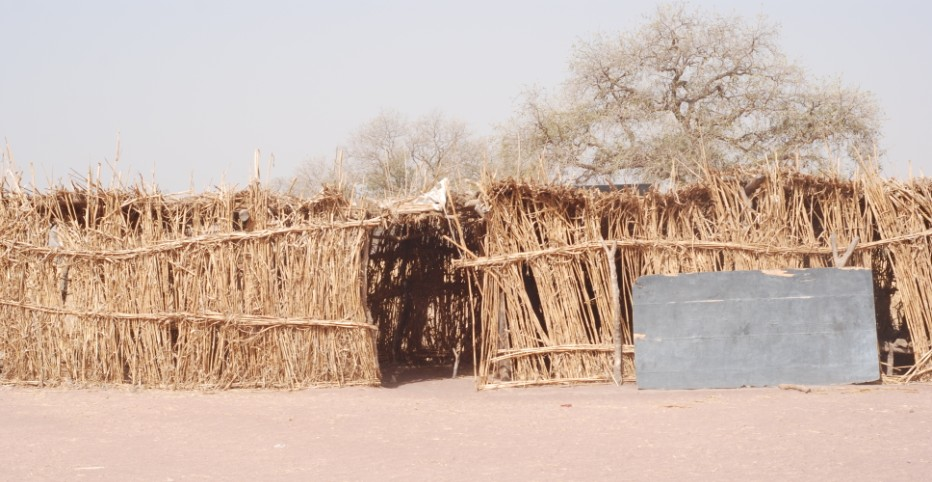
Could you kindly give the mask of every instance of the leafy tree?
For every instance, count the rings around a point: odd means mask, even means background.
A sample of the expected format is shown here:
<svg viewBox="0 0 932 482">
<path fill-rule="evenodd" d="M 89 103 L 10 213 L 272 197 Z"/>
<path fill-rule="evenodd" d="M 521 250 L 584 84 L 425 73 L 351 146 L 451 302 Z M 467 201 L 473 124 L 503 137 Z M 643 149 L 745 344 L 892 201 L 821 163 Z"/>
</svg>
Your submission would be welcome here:
<svg viewBox="0 0 932 482">
<path fill-rule="evenodd" d="M 777 27 L 761 18 L 754 22 L 690 9 L 682 5 L 660 6 L 654 15 L 636 30 L 611 37 L 601 36 L 575 46 L 570 63 L 571 76 L 556 96 L 537 91 L 529 93 L 521 113 L 529 149 L 536 149 L 555 170 L 579 179 L 612 175 L 623 170 L 633 170 L 645 178 L 668 177 L 674 168 L 680 178 L 697 174 L 700 163 L 713 167 L 738 166 L 776 160 L 812 170 L 827 168 L 836 162 L 874 154 L 879 136 L 879 109 L 871 94 L 835 81 L 827 82 L 810 79 L 801 67 L 787 60 L 777 45 Z"/>
</svg>

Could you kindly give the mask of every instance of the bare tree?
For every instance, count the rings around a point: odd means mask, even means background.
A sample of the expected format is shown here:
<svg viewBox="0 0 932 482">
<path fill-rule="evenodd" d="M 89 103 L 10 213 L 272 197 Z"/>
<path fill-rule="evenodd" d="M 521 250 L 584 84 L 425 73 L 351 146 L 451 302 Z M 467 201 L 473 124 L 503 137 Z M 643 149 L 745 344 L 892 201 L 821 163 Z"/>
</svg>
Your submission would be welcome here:
<svg viewBox="0 0 932 482">
<path fill-rule="evenodd" d="M 396 111 L 385 111 L 360 127 L 350 140 L 348 152 L 355 171 L 365 177 L 365 183 L 371 191 L 382 193 L 406 193 L 422 191 L 445 177 L 456 183 L 477 176 L 483 160 L 483 145 L 481 140 L 472 135 L 462 121 L 451 119 L 436 110 L 410 123 Z"/>
<path fill-rule="evenodd" d="M 558 94 L 528 93 L 522 114 L 528 139 L 527 147 L 543 154 L 558 170 L 580 177 L 610 175 L 624 169 L 635 169 L 646 177 L 666 177 L 673 168 L 686 175 L 700 162 L 713 167 L 749 164 L 775 158 L 814 169 L 825 166 L 829 161 L 855 157 L 858 151 L 874 148 L 879 136 L 879 110 L 871 94 L 836 83 L 810 81 L 800 67 L 788 61 L 777 45 L 777 28 L 762 18 L 754 22 L 670 5 L 659 7 L 654 16 L 635 31 L 612 37 L 601 36 L 575 46 L 571 61 L 571 77 Z"/>
<path fill-rule="evenodd" d="M 432 184 L 444 177 L 450 176 L 456 167 L 461 167 L 465 164 L 471 164 L 469 157 L 475 153 L 468 152 L 467 144 L 470 136 L 465 125 L 462 121 L 447 118 L 438 110 L 421 118 L 412 125 L 410 140 L 411 157 L 419 178 L 426 184 Z"/>
<path fill-rule="evenodd" d="M 349 142 L 349 154 L 358 173 L 364 175 L 366 183 L 373 191 L 390 192 L 408 189 L 410 180 L 408 164 L 410 159 L 407 140 L 409 133 L 409 122 L 397 111 L 384 111 L 360 127 L 352 136 Z"/>
<path fill-rule="evenodd" d="M 493 156 L 488 164 L 492 175 L 502 178 L 508 177 L 543 180 L 547 178 L 547 172 L 541 172 L 541 155 L 535 132 L 531 131 L 524 119 L 516 117 L 498 125 L 493 140 Z"/>
<path fill-rule="evenodd" d="M 353 196 L 357 185 L 361 183 L 361 178 L 354 173 L 347 171 L 344 166 L 345 158 L 345 150 L 337 148 L 334 157 L 316 156 L 307 158 L 296 170 L 290 178 L 280 177 L 271 179 L 266 185 L 271 189 L 286 194 L 310 197 L 320 193 L 325 187 L 340 190 L 349 197 Z"/>
</svg>

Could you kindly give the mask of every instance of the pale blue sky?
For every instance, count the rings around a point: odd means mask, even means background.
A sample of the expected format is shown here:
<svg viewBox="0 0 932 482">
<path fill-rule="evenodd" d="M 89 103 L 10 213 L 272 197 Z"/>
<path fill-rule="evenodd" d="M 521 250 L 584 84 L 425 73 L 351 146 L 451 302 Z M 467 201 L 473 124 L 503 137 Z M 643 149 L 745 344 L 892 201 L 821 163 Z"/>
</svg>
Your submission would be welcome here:
<svg viewBox="0 0 932 482">
<path fill-rule="evenodd" d="M 655 9 L 655 1 L 406 1 L 364 2 L 262 1 L 0 1 L 0 134 L 11 146 L 19 168 L 28 172 L 31 163 L 40 186 L 113 159 L 118 131 L 123 145 L 119 170 L 154 179 L 164 191 L 195 189 L 211 188 L 222 181 L 243 186 L 251 176 L 254 150 L 260 148 L 264 161 L 274 152 L 276 165 L 262 177 L 288 177 L 309 157 L 330 156 L 355 128 L 384 109 L 395 109 L 412 117 L 437 109 L 463 120 L 481 134 L 510 116 L 521 93 L 530 85 L 553 87 L 563 80 L 572 43 L 598 33 L 630 29 Z M 932 27 L 932 7 L 921 1 L 809 1 L 757 2 L 725 1 L 694 2 L 705 8 L 752 17 L 762 13 L 781 26 L 783 50 L 817 76 L 841 75 L 845 82 L 875 92 L 885 113 L 886 173 L 900 177 L 907 175 L 907 161 L 912 160 L 914 172 L 932 175 Z"/>
</svg>

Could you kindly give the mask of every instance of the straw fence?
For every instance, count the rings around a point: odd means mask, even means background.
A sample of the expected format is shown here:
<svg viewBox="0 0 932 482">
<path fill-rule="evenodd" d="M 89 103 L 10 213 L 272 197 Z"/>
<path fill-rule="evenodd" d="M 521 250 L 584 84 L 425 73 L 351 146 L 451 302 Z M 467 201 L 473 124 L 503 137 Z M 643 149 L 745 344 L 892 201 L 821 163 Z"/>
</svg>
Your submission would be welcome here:
<svg viewBox="0 0 932 482">
<path fill-rule="evenodd" d="M 451 203 L 445 214 L 426 215 L 421 207 L 388 209 L 375 218 L 349 206 L 343 197 L 329 191 L 310 201 L 275 196 L 255 185 L 241 192 L 220 192 L 179 199 L 141 190 L 104 189 L 97 186 L 35 195 L 0 190 L 0 382 L 43 385 L 117 383 L 176 388 L 297 387 L 380 383 L 379 360 L 414 364 L 473 359 L 479 388 L 634 380 L 631 287 L 640 275 L 691 272 L 833 266 L 845 257 L 848 266 L 870 267 L 874 274 L 879 340 L 909 339 L 914 354 L 908 371 L 887 381 L 929 377 L 932 358 L 932 182 L 902 184 L 871 174 L 852 180 L 817 178 L 774 170 L 757 177 L 721 174 L 668 193 L 608 192 L 510 182 L 486 183 L 478 199 L 481 216 L 463 210 L 465 203 Z M 834 254 L 851 247 L 850 257 Z"/>
<path fill-rule="evenodd" d="M 853 248 L 846 265 L 871 268 L 874 273 L 880 339 L 909 338 L 919 362 L 928 361 L 932 343 L 932 185 L 927 181 L 903 184 L 870 174 L 853 181 L 811 177 L 774 170 L 756 178 L 715 174 L 696 184 L 664 194 L 653 191 L 644 195 L 624 190 L 607 193 L 551 186 L 538 186 L 508 182 L 487 185 L 484 194 L 487 229 L 481 256 L 467 254 L 454 265 L 476 272 L 481 284 L 481 327 L 477 386 L 485 388 L 563 383 L 608 382 L 634 379 L 631 292 L 632 284 L 641 275 L 709 271 L 822 267 L 835 265 L 833 238 L 838 252 Z M 915 376 L 923 369 L 917 365 L 908 376 Z"/>
<path fill-rule="evenodd" d="M 38 385 L 120 383 L 158 387 L 189 388 L 269 387 L 288 388 L 328 385 L 379 384 L 375 328 L 366 310 L 366 271 L 370 231 L 382 223 L 354 213 L 340 196 L 328 192 L 309 202 L 277 197 L 255 185 L 244 191 L 207 194 L 184 200 L 140 190 L 103 189 L 98 186 L 39 195 L 0 190 L 0 347 L 0 381 Z"/>
</svg>

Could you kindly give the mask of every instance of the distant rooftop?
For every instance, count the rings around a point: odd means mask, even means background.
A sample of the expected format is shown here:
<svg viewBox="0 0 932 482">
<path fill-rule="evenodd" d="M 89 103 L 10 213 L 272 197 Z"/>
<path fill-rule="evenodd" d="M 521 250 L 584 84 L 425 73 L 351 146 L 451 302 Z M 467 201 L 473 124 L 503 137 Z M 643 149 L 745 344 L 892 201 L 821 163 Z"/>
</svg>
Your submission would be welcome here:
<svg viewBox="0 0 932 482">
<path fill-rule="evenodd" d="M 620 183 L 616 184 L 604 184 L 582 185 L 578 187 L 586 189 L 596 189 L 602 192 L 608 192 L 624 190 L 636 190 L 638 194 L 645 194 L 655 185 L 648 183 Z"/>
</svg>

